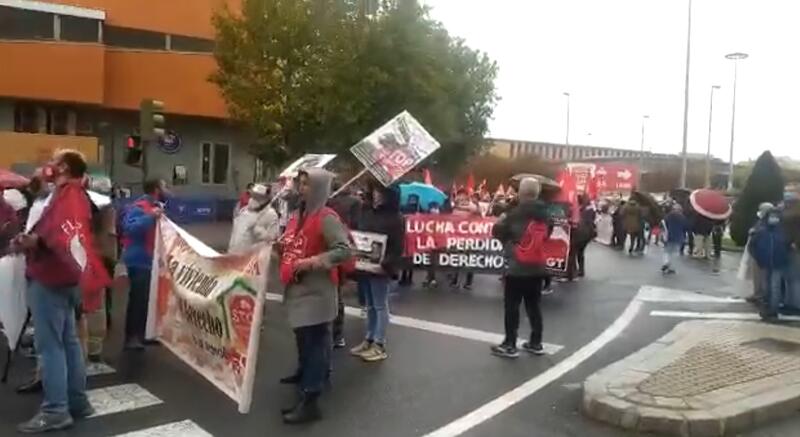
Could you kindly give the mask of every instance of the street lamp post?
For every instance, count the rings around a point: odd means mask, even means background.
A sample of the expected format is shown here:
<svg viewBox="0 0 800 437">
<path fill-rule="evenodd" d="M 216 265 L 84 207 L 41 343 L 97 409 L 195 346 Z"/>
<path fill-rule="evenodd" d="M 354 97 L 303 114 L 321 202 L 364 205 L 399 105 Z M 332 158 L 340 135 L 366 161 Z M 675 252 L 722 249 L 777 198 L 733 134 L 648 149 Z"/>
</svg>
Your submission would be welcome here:
<svg viewBox="0 0 800 437">
<path fill-rule="evenodd" d="M 683 138 L 682 141 L 682 154 L 681 183 L 681 187 L 685 188 L 687 183 L 687 174 L 688 160 L 687 151 L 688 129 L 689 95 L 690 73 L 691 36 L 691 27 L 692 1 L 688 0 L 688 21 L 687 40 L 685 78 L 684 103 Z"/>
<path fill-rule="evenodd" d="M 645 123 L 648 118 L 649 120 L 649 115 L 643 115 L 641 125 L 641 147 L 639 163 L 639 172 L 638 170 L 639 178 L 638 189 L 641 190 L 642 186 L 643 176 L 645 168 Z"/>
<path fill-rule="evenodd" d="M 568 92 L 563 92 L 563 95 L 566 96 L 567 100 L 566 109 L 566 132 L 565 145 L 569 146 L 569 142 L 570 120 L 570 93 Z"/>
<path fill-rule="evenodd" d="M 736 93 L 736 89 L 738 72 L 738 61 L 741 60 L 746 59 L 749 55 L 739 52 L 726 55 L 725 58 L 734 61 L 734 73 L 733 92 L 732 115 L 731 126 L 729 167 L 728 190 L 732 190 L 734 183 L 734 148 L 735 126 Z"/>
<path fill-rule="evenodd" d="M 713 109 L 713 105 L 714 91 L 721 88 L 719 85 L 712 85 L 711 88 L 710 103 L 709 116 L 708 139 L 706 158 L 705 167 L 705 187 L 710 189 L 711 185 L 711 135 L 712 131 Z"/>
</svg>

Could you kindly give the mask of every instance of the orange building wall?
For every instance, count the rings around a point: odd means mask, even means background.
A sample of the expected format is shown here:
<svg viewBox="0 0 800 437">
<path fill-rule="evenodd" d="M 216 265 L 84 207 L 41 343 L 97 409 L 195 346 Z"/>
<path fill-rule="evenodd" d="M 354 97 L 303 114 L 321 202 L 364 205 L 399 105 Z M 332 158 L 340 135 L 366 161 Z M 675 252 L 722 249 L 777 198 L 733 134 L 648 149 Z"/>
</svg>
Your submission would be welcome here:
<svg viewBox="0 0 800 437">
<path fill-rule="evenodd" d="M 102 10 L 106 12 L 106 24 L 116 26 L 133 28 L 212 39 L 214 35 L 212 20 L 213 13 L 226 4 L 234 11 L 238 11 L 240 7 L 240 0 L 43 0 L 47 2 Z"/>
<path fill-rule="evenodd" d="M 0 41 L 0 95 L 33 99 L 99 104 L 103 103 L 104 65 L 105 47 L 95 44 L 78 44 L 55 42 L 34 42 Z"/>
<path fill-rule="evenodd" d="M 61 149 L 70 149 L 77 150 L 83 153 L 89 163 L 100 163 L 98 160 L 99 156 L 98 141 L 97 137 L 36 134 L 9 132 L 0 131 L 0 168 L 9 168 L 12 164 L 21 163 L 32 163 L 39 164 L 49 161 L 56 150 Z"/>
<path fill-rule="evenodd" d="M 216 62 L 211 54 L 181 54 L 161 52 L 107 49 L 105 61 L 105 93 L 104 106 L 119 109 L 138 109 L 142 98 L 155 98 L 164 102 L 166 113 L 193 115 L 221 118 L 227 117 L 225 102 L 216 86 L 208 81 L 208 77 L 216 70 Z"/>
</svg>

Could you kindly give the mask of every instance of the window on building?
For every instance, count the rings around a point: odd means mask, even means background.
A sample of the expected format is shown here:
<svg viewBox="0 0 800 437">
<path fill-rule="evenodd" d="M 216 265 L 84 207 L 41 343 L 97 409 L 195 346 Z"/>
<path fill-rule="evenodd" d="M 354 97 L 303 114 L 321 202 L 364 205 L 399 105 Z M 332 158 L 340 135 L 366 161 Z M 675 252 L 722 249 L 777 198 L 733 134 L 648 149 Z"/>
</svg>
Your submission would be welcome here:
<svg viewBox="0 0 800 437">
<path fill-rule="evenodd" d="M 54 39 L 54 19 L 53 14 L 43 12 L 20 9 L 4 6 L 0 6 L 0 38 L 7 39 Z"/>
<path fill-rule="evenodd" d="M 67 135 L 75 129 L 70 129 L 70 109 L 63 107 L 57 107 L 47 109 L 47 133 L 55 135 Z"/>
<path fill-rule="evenodd" d="M 113 47 L 136 48 L 141 49 L 166 50 L 166 35 L 163 33 L 113 26 L 104 26 L 103 36 L 105 44 Z"/>
<path fill-rule="evenodd" d="M 229 167 L 230 161 L 230 146 L 227 144 L 211 143 L 202 143 L 201 148 L 201 178 L 203 184 L 226 184 L 228 180 Z"/>
<path fill-rule="evenodd" d="M 188 52 L 211 53 L 214 49 L 214 41 L 211 40 L 179 35 L 171 35 L 171 50 L 176 51 Z"/>
<path fill-rule="evenodd" d="M 18 104 L 15 106 L 14 119 L 14 132 L 38 133 L 39 127 L 38 109 L 36 106 L 29 104 Z"/>
<path fill-rule="evenodd" d="M 75 118 L 75 131 L 76 135 L 87 136 L 91 136 L 94 134 L 93 119 L 92 115 L 89 111 L 81 110 L 77 110 Z"/>
<path fill-rule="evenodd" d="M 87 18 L 67 16 L 60 16 L 60 39 L 64 41 L 85 42 L 98 42 L 98 20 L 91 19 Z"/>
</svg>

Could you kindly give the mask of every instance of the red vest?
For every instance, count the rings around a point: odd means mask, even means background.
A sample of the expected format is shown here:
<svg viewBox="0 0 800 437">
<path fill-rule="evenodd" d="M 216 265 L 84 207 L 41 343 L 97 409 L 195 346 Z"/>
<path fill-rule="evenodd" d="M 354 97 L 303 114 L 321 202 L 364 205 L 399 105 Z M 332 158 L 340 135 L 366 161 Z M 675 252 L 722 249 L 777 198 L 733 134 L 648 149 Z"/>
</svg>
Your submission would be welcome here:
<svg viewBox="0 0 800 437">
<path fill-rule="evenodd" d="M 280 279 L 286 286 L 295 280 L 296 266 L 298 261 L 323 253 L 326 249 L 326 244 L 323 233 L 322 222 L 326 216 L 332 215 L 338 219 L 336 212 L 326 206 L 307 216 L 302 224 L 302 228 L 298 229 L 299 213 L 293 214 L 288 223 L 285 232 L 280 241 L 282 249 L 282 253 L 280 265 Z M 338 284 L 339 278 L 338 268 L 329 269 L 330 276 L 334 284 Z"/>
</svg>

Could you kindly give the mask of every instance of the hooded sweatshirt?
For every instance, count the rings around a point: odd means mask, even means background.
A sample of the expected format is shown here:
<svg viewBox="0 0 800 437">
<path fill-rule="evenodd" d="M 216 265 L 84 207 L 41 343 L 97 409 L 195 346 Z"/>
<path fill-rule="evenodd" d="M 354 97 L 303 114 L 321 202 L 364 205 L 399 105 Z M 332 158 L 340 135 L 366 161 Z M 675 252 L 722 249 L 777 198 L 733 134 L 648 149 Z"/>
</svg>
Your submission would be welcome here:
<svg viewBox="0 0 800 437">
<path fill-rule="evenodd" d="M 386 276 L 393 277 L 401 267 L 405 232 L 405 222 L 403 217 L 400 213 L 399 200 L 399 194 L 397 190 L 380 187 L 383 193 L 384 203 L 377 208 L 367 204 L 362 210 L 362 216 L 356 228 L 361 231 L 371 232 L 387 236 L 387 245 L 382 266 Z"/>
<path fill-rule="evenodd" d="M 348 232 L 336 213 L 325 205 L 330 193 L 333 174 L 321 169 L 312 169 L 307 171 L 310 182 L 310 192 L 297 211 L 293 213 L 281 242 L 282 252 L 282 276 L 284 267 L 291 268 L 291 264 L 308 257 L 319 256 L 325 268 L 297 273 L 286 286 L 284 302 L 287 308 L 287 316 L 292 329 L 331 322 L 337 316 L 337 284 L 331 270 L 351 257 Z"/>
</svg>

